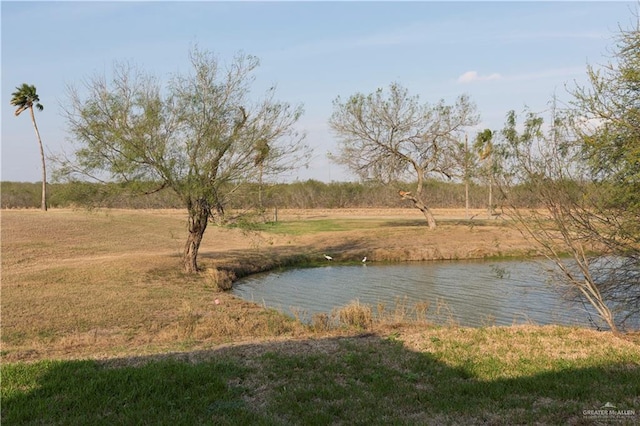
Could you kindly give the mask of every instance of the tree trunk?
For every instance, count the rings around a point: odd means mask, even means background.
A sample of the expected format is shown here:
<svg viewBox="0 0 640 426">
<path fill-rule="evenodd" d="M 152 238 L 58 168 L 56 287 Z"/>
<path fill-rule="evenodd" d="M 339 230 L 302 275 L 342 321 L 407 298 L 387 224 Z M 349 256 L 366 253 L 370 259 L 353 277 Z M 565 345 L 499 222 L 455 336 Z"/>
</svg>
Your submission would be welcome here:
<svg viewBox="0 0 640 426">
<path fill-rule="evenodd" d="M 470 219 L 469 210 L 469 187 L 470 173 L 469 168 L 470 157 L 468 145 L 468 135 L 465 134 L 465 140 L 464 171 L 465 196 L 465 217 L 468 221 Z"/>
<path fill-rule="evenodd" d="M 468 179 L 465 179 L 465 217 L 468 221 L 470 219 L 469 210 L 469 184 Z"/>
<path fill-rule="evenodd" d="M 407 199 L 413 202 L 415 207 L 419 209 L 423 214 L 428 223 L 429 229 L 436 229 L 436 221 L 430 209 L 421 201 L 416 197 L 412 195 L 408 192 L 400 191 L 400 194 L 403 199 Z"/>
<path fill-rule="evenodd" d="M 422 212 L 426 219 L 429 227 L 429 229 L 435 229 L 436 227 L 436 221 L 430 209 L 424 204 L 418 200 L 417 199 L 414 203 L 416 207 L 417 208 Z"/>
<path fill-rule="evenodd" d="M 488 218 L 490 219 L 494 217 L 494 213 L 492 197 L 493 178 L 491 177 L 490 176 L 489 187 L 489 193 Z"/>
<path fill-rule="evenodd" d="M 44 152 L 42 143 L 38 128 L 36 123 L 35 116 L 33 111 L 33 107 L 31 107 L 30 110 L 31 117 L 39 145 L 40 152 L 41 156 L 42 168 L 42 189 L 41 208 L 43 211 L 47 211 L 46 194 L 46 165 Z"/>
<path fill-rule="evenodd" d="M 415 196 L 409 192 L 401 191 L 399 193 L 402 198 L 411 200 L 414 204 L 414 206 L 420 210 L 423 214 L 428 224 L 428 228 L 432 230 L 436 228 L 436 222 L 435 218 L 430 210 L 421 200 L 421 195 L 423 187 L 424 178 L 425 174 L 423 169 L 421 169 L 418 165 L 414 163 L 414 167 L 417 173 L 418 179 Z"/>
<path fill-rule="evenodd" d="M 258 203 L 260 211 L 264 211 L 263 200 L 262 192 L 263 186 L 263 164 L 262 161 L 259 165 L 259 175 L 258 196 Z"/>
<path fill-rule="evenodd" d="M 183 258 L 183 264 L 185 272 L 190 273 L 194 273 L 198 272 L 197 257 L 199 248 L 211 214 L 211 208 L 206 200 L 202 199 L 197 199 L 194 203 L 190 199 L 188 203 L 189 217 L 188 222 L 189 234 L 185 248 Z"/>
</svg>

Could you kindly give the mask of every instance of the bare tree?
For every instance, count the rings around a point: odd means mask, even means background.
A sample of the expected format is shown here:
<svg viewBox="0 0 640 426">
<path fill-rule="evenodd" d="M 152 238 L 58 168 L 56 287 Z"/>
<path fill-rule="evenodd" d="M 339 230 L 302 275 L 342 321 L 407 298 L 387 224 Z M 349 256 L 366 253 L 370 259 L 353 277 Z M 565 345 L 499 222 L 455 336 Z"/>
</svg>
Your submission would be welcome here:
<svg viewBox="0 0 640 426">
<path fill-rule="evenodd" d="M 453 151 L 457 142 L 461 140 L 466 128 L 477 124 L 478 118 L 475 105 L 465 96 L 460 96 L 453 105 L 446 105 L 443 99 L 434 105 L 421 104 L 418 96 L 410 96 L 408 90 L 393 82 L 386 94 L 381 88 L 369 95 L 358 93 L 351 96 L 344 102 L 339 96 L 333 102 L 333 111 L 329 123 L 339 140 L 339 154 L 331 158 L 338 163 L 346 166 L 362 179 L 375 179 L 390 181 L 411 176 L 418 181 L 414 192 L 399 191 L 400 197 L 411 201 L 424 215 L 430 228 L 436 228 L 436 222 L 423 194 L 423 186 L 428 176 L 451 177 L 456 166 Z"/>
<path fill-rule="evenodd" d="M 535 241 L 558 267 L 569 294 L 582 302 L 588 302 L 611 330 L 640 327 L 640 152 L 638 143 L 640 135 L 640 27 L 637 21 L 633 29 L 620 31 L 613 54 L 617 61 L 607 63 L 598 69 L 587 66 L 589 84 L 569 91 L 573 98 L 564 110 L 558 111 L 553 100 L 550 119 L 546 131 L 542 117 L 527 111 L 523 124 L 518 125 L 515 113 L 510 111 L 502 136 L 500 151 L 505 162 L 505 172 L 501 176 L 501 189 L 509 202 L 515 190 L 528 193 L 532 202 L 531 209 L 525 211 L 512 204 L 511 212 L 520 228 Z M 566 253 L 570 254 L 570 260 L 562 255 Z"/>
<path fill-rule="evenodd" d="M 180 197 L 188 211 L 188 236 L 183 255 L 183 267 L 186 272 L 198 271 L 197 255 L 209 219 L 215 210 L 219 211 L 242 183 L 260 176 L 271 176 L 305 163 L 308 151 L 294 125 L 302 114 L 302 106 L 294 107 L 274 99 L 274 87 L 260 101 L 250 98 L 252 74 L 259 64 L 258 58 L 240 53 L 226 68 L 222 66 L 213 54 L 195 49 L 190 54 L 192 73 L 185 75 L 174 75 L 164 91 L 157 80 L 126 65 L 116 65 L 112 81 L 98 75 L 85 83 L 86 96 L 82 97 L 79 91 L 70 87 L 70 106 L 66 112 L 70 131 L 79 145 L 72 158 L 62 160 L 59 172 L 67 176 L 82 176 L 102 180 L 110 180 L 133 186 L 141 182 L 157 182 L 156 190 L 171 189 Z"/>
<path fill-rule="evenodd" d="M 528 111 L 520 132 L 516 114 L 512 111 L 508 114 L 506 125 L 502 132 L 501 152 L 506 161 L 505 168 L 498 181 L 498 185 L 506 202 L 507 213 L 521 231 L 534 242 L 544 255 L 557 266 L 559 272 L 553 280 L 570 300 L 581 303 L 585 302 L 595 309 L 597 316 L 614 332 L 628 319 L 630 306 L 624 302 L 640 295 L 640 290 L 637 286 L 640 274 L 624 266 L 628 260 L 618 257 L 620 243 L 603 236 L 613 224 L 611 215 L 602 216 L 593 209 L 604 197 L 601 189 L 590 180 L 583 160 L 582 147 L 570 129 L 571 117 L 553 110 L 549 130 L 545 131 L 543 118 Z M 521 198 L 524 191 L 532 204 L 526 209 L 514 202 L 516 190 Z M 624 271 L 627 280 L 617 281 L 622 275 L 615 270 Z"/>
</svg>

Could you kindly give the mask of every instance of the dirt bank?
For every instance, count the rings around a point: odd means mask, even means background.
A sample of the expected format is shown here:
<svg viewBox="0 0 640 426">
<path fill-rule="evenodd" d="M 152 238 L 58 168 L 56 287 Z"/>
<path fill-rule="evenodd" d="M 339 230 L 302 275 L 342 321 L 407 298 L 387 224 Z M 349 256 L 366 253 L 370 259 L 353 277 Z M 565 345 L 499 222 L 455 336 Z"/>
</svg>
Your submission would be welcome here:
<svg viewBox="0 0 640 426">
<path fill-rule="evenodd" d="M 538 254 L 526 240 L 502 218 L 487 219 L 484 210 L 474 210 L 470 212 L 471 220 L 465 219 L 465 209 L 434 210 L 439 226 L 434 230 L 429 230 L 422 215 L 415 209 L 315 209 L 311 210 L 278 210 L 278 220 L 284 222 L 335 221 L 334 230 L 331 225 L 319 231 L 294 235 L 283 235 L 271 233 L 252 233 L 215 227 L 208 229 L 200 253 L 202 264 L 206 267 L 229 272 L 231 280 L 253 273 L 268 270 L 278 266 L 306 263 L 324 262 L 324 254 L 330 254 L 336 262 L 359 262 L 365 255 L 369 262 L 393 262 L 439 260 L 480 259 L 484 258 L 533 256 Z M 225 245 L 214 245 L 223 240 Z"/>
</svg>

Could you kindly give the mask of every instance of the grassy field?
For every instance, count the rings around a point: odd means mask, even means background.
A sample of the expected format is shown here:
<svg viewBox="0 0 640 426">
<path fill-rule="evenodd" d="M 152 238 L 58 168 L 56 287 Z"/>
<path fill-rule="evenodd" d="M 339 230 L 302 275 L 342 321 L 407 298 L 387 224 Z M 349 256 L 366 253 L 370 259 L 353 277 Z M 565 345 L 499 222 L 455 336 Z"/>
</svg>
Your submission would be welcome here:
<svg viewBox="0 0 640 426">
<path fill-rule="evenodd" d="M 362 322 L 336 312 L 339 324 L 329 328 L 320 318 L 310 326 L 219 291 L 219 284 L 249 273 L 301 262 L 309 265 L 320 261 L 322 253 L 329 252 L 339 261 L 348 262 L 365 254 L 374 262 L 530 254 L 530 245 L 500 221 L 465 221 L 456 213 L 435 211 L 442 224 L 435 232 L 428 232 L 414 211 L 280 211 L 280 222 L 253 230 L 208 228 L 201 250 L 202 275 L 192 277 L 179 272 L 181 250 L 186 238 L 186 215 L 181 211 L 54 210 L 48 211 L 2 211 L 2 422 L 8 424 L 524 424 L 588 424 L 611 421 L 612 417 L 596 418 L 590 413 L 611 402 L 619 409 L 640 411 L 640 338 L 636 335 L 620 337 L 585 329 L 528 326 L 479 328 L 437 327 L 407 315 Z M 627 413 L 615 419 L 630 425 L 640 421 L 640 415 Z"/>
</svg>

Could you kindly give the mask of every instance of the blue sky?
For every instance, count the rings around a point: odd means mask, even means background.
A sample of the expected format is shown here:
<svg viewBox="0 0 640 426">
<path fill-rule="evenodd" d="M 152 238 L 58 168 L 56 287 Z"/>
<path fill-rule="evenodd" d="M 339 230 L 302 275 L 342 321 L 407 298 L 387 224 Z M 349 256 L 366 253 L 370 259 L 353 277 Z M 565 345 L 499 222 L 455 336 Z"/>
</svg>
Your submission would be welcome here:
<svg viewBox="0 0 640 426">
<path fill-rule="evenodd" d="M 174 72 L 188 72 L 188 52 L 194 45 L 215 52 L 224 63 L 240 50 L 261 58 L 254 87 L 257 98 L 274 82 L 277 86 L 277 99 L 304 105 L 305 113 L 297 127 L 307 132 L 306 142 L 315 149 L 310 167 L 297 170 L 282 180 L 318 179 L 326 182 L 352 180 L 353 176 L 327 159 L 327 152 L 336 152 L 336 142 L 327 125 L 334 99 L 359 92 L 368 93 L 397 81 L 424 102 L 451 101 L 464 92 L 476 103 L 483 122 L 472 133 L 485 127 L 500 129 L 507 111 L 528 106 L 542 112 L 555 92 L 561 100 L 568 99 L 564 85 L 585 82 L 586 65 L 605 63 L 620 25 L 629 29 L 637 3 L 633 2 L 200 2 L 1 2 L 2 100 L 1 180 L 38 181 L 41 175 L 39 153 L 28 113 L 15 117 L 10 103 L 11 93 L 23 82 L 36 85 L 45 110 L 35 114 L 47 154 L 71 149 L 61 108 L 67 103 L 66 86 L 80 87 L 83 80 L 96 74 L 109 73 L 115 61 L 128 61 L 165 80 Z"/>
</svg>

